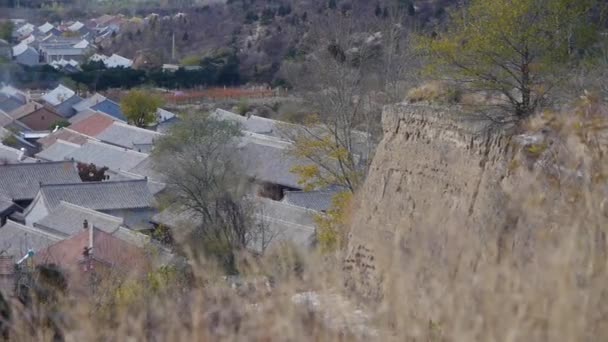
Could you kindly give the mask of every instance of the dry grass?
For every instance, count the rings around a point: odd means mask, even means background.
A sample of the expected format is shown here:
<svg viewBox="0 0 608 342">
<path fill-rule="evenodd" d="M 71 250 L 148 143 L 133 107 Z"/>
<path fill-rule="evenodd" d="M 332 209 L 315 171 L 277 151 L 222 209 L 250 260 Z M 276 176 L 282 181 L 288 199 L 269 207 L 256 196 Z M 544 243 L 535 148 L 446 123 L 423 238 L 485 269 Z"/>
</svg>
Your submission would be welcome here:
<svg viewBox="0 0 608 342">
<path fill-rule="evenodd" d="M 424 102 L 429 103 L 452 104 L 461 102 L 463 98 L 463 90 L 457 85 L 452 83 L 441 81 L 431 81 L 409 90 L 406 96 L 406 100 L 410 103 Z"/>
<path fill-rule="evenodd" d="M 242 260 L 242 271 L 250 285 L 238 288 L 227 286 L 213 265 L 201 262 L 194 265 L 194 280 L 186 285 L 181 281 L 170 282 L 159 290 L 143 287 L 130 298 L 118 300 L 112 295 L 100 308 L 85 298 L 66 298 L 49 310 L 62 312 L 62 327 L 68 340 L 237 341 L 364 340 L 397 341 L 603 341 L 608 335 L 608 282 L 607 253 L 608 215 L 606 207 L 608 193 L 606 179 L 598 176 L 608 172 L 605 111 L 593 100 L 585 99 L 577 107 L 567 112 L 530 125 L 530 129 L 541 130 L 551 142 L 534 156 L 535 162 L 551 163 L 552 167 L 512 168 L 509 177 L 518 181 L 510 187 L 511 203 L 504 203 L 515 219 L 517 231 L 490 232 L 483 236 L 470 227 L 437 227 L 436 231 L 417 231 L 414 248 L 404 249 L 396 238 L 393 246 L 384 246 L 394 251 L 393 263 L 384 278 L 382 299 L 375 303 L 359 303 L 356 296 L 343 290 L 341 257 L 314 254 L 300 255 L 286 248 L 262 260 Z M 40 328 L 31 334 L 26 323 L 32 319 L 20 317 L 13 331 L 14 341 L 47 340 L 50 335 Z M 310 291 L 319 295 L 307 304 L 296 304 L 293 296 Z M 273 279 L 274 286 L 267 286 L 265 279 Z M 518 158 L 527 158 L 524 152 Z"/>
</svg>

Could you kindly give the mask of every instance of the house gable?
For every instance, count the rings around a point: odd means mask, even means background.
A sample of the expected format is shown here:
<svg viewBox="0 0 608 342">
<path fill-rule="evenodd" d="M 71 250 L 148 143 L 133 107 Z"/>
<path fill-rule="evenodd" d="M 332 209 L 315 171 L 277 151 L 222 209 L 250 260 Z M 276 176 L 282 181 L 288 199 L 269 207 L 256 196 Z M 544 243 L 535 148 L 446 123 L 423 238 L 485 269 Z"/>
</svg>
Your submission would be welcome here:
<svg viewBox="0 0 608 342">
<path fill-rule="evenodd" d="M 55 111 L 51 109 L 46 107 L 42 107 L 20 118 L 19 121 L 34 130 L 38 131 L 49 130 L 53 124 L 59 121 L 65 119 Z"/>
</svg>

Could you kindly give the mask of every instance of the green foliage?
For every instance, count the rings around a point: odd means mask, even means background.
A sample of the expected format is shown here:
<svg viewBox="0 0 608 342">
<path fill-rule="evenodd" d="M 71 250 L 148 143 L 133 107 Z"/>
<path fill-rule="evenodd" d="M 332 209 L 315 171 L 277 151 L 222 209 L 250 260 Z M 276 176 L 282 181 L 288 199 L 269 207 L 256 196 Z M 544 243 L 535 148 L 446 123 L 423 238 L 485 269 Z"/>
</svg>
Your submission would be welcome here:
<svg viewBox="0 0 608 342">
<path fill-rule="evenodd" d="M 12 34 L 14 27 L 14 25 L 12 21 L 5 21 L 1 23 L 0 24 L 0 39 L 6 40 L 8 43 L 12 42 Z"/>
<path fill-rule="evenodd" d="M 350 207 L 353 197 L 352 192 L 342 192 L 334 196 L 331 208 L 324 214 L 320 214 L 315 217 L 315 221 L 317 228 L 317 239 L 321 251 L 326 252 L 332 252 L 342 247 L 346 241 L 346 233 L 348 229 L 347 225 L 350 214 Z"/>
<path fill-rule="evenodd" d="M 196 66 L 200 64 L 201 60 L 202 59 L 198 56 L 187 56 L 181 60 L 180 64 L 184 66 Z"/>
<path fill-rule="evenodd" d="M 71 124 L 70 123 L 69 121 L 64 119 L 61 119 L 54 122 L 50 125 L 49 130 L 53 130 L 62 128 L 67 127 Z"/>
<path fill-rule="evenodd" d="M 336 185 L 343 186 L 354 191 L 361 183 L 364 176 L 363 171 L 356 167 L 355 156 L 345 146 L 335 139 L 335 135 L 332 135 L 330 131 L 320 128 L 317 119 L 308 117 L 308 122 L 304 123 L 311 128 L 306 128 L 303 133 L 297 133 L 291 138 L 294 142 L 293 147 L 290 153 L 299 159 L 309 161 L 310 163 L 293 167 L 290 171 L 299 177 L 299 184 L 306 190 L 311 190 Z"/>
<path fill-rule="evenodd" d="M 156 96 L 151 95 L 142 90 L 132 90 L 121 100 L 121 108 L 130 122 L 131 123 L 139 127 L 146 127 L 156 121 L 156 110 L 163 105 L 162 99 Z"/>
<path fill-rule="evenodd" d="M 238 105 L 237 108 L 237 113 L 241 115 L 241 116 L 245 116 L 249 110 L 251 108 L 246 100 L 241 100 Z"/>
<path fill-rule="evenodd" d="M 18 142 L 19 142 L 17 138 L 14 134 L 11 133 L 4 136 L 2 140 L 2 144 L 3 144 L 10 147 L 18 147 Z"/>
<path fill-rule="evenodd" d="M 597 39 L 598 29 L 590 20 L 591 10 L 600 6 L 599 0 L 472 0 L 467 7 L 452 14 L 450 25 L 437 37 L 419 37 L 419 47 L 428 54 L 431 59 L 428 71 L 433 75 L 439 77 L 452 76 L 455 80 L 464 82 L 474 90 L 485 90 L 499 93 L 508 99 L 506 105 L 511 113 L 517 119 L 530 115 L 541 103 L 558 69 L 575 58 L 577 49 L 584 49 Z"/>
</svg>

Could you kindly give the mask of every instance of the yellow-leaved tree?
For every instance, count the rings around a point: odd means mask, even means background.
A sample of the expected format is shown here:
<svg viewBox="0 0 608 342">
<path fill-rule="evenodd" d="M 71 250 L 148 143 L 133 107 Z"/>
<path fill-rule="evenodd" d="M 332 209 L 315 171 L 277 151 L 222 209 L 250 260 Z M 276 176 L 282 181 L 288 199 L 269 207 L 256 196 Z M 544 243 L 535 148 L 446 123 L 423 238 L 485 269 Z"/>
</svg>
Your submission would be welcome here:
<svg viewBox="0 0 608 342">
<path fill-rule="evenodd" d="M 146 127 L 152 124 L 156 121 L 156 114 L 159 107 L 163 106 L 164 102 L 160 97 L 148 93 L 143 90 L 132 90 L 121 100 L 121 109 L 131 124 L 135 125 L 138 127 Z"/>
<path fill-rule="evenodd" d="M 352 201 L 354 195 L 350 192 L 347 191 L 336 194 L 332 200 L 332 207 L 324 214 L 320 214 L 315 217 L 315 221 L 317 229 L 316 238 L 322 252 L 329 252 L 340 249 L 346 242 L 347 229 L 346 228 L 349 222 L 350 212 L 350 208 Z"/>
<path fill-rule="evenodd" d="M 462 83 L 472 90 L 489 92 L 501 95 L 495 104 L 503 109 L 499 115 L 488 117 L 500 123 L 514 122 L 530 115 L 547 99 L 547 94 L 563 77 L 559 74 L 564 66 L 575 61 L 583 51 L 596 41 L 599 36 L 598 28 L 606 2 L 598 0 L 470 0 L 467 5 L 453 12 L 445 30 L 418 39 L 418 45 L 429 57 L 429 72 L 438 78 L 448 78 Z"/>
</svg>

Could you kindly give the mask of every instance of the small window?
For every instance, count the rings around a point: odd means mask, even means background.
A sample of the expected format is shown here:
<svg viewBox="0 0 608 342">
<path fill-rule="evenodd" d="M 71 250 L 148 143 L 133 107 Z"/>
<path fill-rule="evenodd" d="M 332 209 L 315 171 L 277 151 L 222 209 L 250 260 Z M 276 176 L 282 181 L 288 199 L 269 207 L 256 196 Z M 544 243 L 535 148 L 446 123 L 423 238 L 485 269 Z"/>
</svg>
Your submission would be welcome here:
<svg viewBox="0 0 608 342">
<path fill-rule="evenodd" d="M 41 120 L 45 120 L 45 116 L 43 114 L 41 117 Z"/>
</svg>

